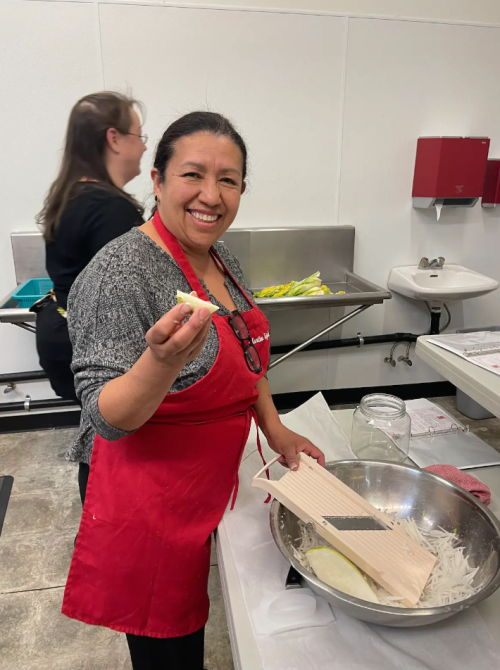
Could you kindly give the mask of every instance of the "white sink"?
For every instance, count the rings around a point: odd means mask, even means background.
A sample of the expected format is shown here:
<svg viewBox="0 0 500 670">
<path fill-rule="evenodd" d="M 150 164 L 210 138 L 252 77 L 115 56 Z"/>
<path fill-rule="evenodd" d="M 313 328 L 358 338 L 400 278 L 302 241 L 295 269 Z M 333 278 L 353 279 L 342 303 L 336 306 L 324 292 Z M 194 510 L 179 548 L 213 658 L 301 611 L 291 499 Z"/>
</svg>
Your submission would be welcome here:
<svg viewBox="0 0 500 670">
<path fill-rule="evenodd" d="M 388 285 L 389 289 L 410 298 L 426 301 L 445 302 L 453 300 L 461 300 L 480 296 L 496 290 L 499 285 L 497 281 L 459 265 L 447 264 L 443 267 L 420 269 L 416 266 L 405 266 L 393 268 L 389 274 Z"/>
</svg>

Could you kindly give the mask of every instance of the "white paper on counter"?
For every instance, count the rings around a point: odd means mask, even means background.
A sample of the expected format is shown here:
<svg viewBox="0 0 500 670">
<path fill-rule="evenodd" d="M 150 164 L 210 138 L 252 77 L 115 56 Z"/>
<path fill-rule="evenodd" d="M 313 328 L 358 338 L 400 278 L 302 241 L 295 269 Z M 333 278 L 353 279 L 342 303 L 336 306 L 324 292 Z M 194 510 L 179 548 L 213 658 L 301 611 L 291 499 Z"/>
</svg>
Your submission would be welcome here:
<svg viewBox="0 0 500 670">
<path fill-rule="evenodd" d="M 320 626 L 324 626 L 335 620 L 332 610 L 326 600 L 321 597 L 316 595 L 310 588 L 304 588 L 296 589 L 294 588 L 277 592 L 263 598 L 258 608 L 252 610 L 252 622 L 254 629 L 257 634 L 268 635 L 273 635 L 282 633 L 288 631 Z M 316 610 L 312 615 L 292 622 L 285 620 L 279 621 L 270 616 L 270 604 L 278 597 L 293 598 L 296 593 L 303 594 L 313 599 L 316 603 Z"/>
<path fill-rule="evenodd" d="M 479 668 L 483 670 L 498 670 L 500 666 L 500 647 L 490 632 L 500 628 L 500 599 L 497 593 L 485 603 L 486 607 L 473 608 L 440 623 L 427 627 L 408 629 L 395 629 L 370 625 L 352 618 L 335 609 L 336 622 L 321 628 L 311 628 L 287 632 L 272 636 L 255 635 L 255 639 L 264 670 L 389 670 L 458 670 L 462 668 Z M 261 468 L 261 461 L 256 449 L 255 430 L 249 438 L 240 472 L 240 490 L 234 511 L 226 512 L 223 521 L 248 614 L 259 604 L 263 596 L 282 590 L 290 565 L 279 551 L 272 538 L 269 522 L 269 505 L 263 504 L 265 492 L 250 487 L 250 478 Z M 305 435 L 325 451 L 329 460 L 335 457 L 338 435 L 324 412 L 325 400 L 316 396 L 303 406 L 283 417 L 289 427 Z M 280 465 L 271 467 L 271 478 L 278 478 L 286 472 Z M 273 452 L 263 443 L 264 457 L 269 460 Z M 345 441 L 338 450 L 341 458 L 346 458 Z M 488 619 L 487 624 L 479 612 L 484 612 Z"/>
<path fill-rule="evenodd" d="M 442 464 L 452 465 L 460 469 L 465 470 L 481 467 L 500 465 L 500 453 L 496 451 L 479 438 L 471 433 L 458 432 L 453 434 L 430 437 L 412 438 L 410 442 L 409 456 L 419 467 L 424 468 L 431 465 Z"/>
<path fill-rule="evenodd" d="M 298 408 L 280 417 L 283 424 L 290 429 L 306 437 L 325 453 L 326 461 L 351 459 L 355 458 L 345 435 L 333 415 L 322 393 L 318 393 Z"/>
</svg>

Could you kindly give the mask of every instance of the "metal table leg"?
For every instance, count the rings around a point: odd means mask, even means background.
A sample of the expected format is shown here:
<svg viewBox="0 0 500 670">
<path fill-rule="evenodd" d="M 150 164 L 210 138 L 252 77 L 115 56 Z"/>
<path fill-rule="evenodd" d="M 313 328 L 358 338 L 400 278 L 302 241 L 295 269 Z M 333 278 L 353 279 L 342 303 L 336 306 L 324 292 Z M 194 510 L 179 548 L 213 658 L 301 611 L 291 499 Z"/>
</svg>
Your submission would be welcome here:
<svg viewBox="0 0 500 670">
<path fill-rule="evenodd" d="M 36 327 L 30 324 L 22 322 L 11 324 L 21 328 L 33 333 L 36 333 Z"/>
<path fill-rule="evenodd" d="M 296 353 L 302 350 L 309 345 L 334 329 L 339 327 L 371 306 L 372 305 L 363 305 L 354 310 L 343 317 L 318 333 L 314 336 L 285 354 L 270 363 L 268 370 L 273 368 L 283 362 Z"/>
<path fill-rule="evenodd" d="M 11 492 L 13 484 L 13 476 L 0 476 L 0 536 L 1 534 L 3 525 Z"/>
</svg>

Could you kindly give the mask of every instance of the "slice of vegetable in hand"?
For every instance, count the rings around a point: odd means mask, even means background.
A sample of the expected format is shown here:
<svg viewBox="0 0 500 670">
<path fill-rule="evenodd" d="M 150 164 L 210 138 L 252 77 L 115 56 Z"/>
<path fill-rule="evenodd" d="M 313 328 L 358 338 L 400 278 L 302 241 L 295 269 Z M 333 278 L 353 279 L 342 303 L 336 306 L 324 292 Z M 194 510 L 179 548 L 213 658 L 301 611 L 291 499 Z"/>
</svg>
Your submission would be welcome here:
<svg viewBox="0 0 500 670">
<path fill-rule="evenodd" d="M 354 597 L 367 601 L 375 603 L 380 602 L 362 574 L 355 565 L 341 554 L 333 549 L 325 546 L 321 546 L 312 548 L 306 552 L 307 559 L 316 576 L 322 581 L 336 589 Z"/>
<path fill-rule="evenodd" d="M 204 308 L 208 309 L 211 314 L 217 311 L 219 308 L 211 303 L 207 301 L 181 291 L 177 290 L 177 304 L 186 303 L 190 304 L 193 308 L 193 312 L 200 308 Z"/>
</svg>

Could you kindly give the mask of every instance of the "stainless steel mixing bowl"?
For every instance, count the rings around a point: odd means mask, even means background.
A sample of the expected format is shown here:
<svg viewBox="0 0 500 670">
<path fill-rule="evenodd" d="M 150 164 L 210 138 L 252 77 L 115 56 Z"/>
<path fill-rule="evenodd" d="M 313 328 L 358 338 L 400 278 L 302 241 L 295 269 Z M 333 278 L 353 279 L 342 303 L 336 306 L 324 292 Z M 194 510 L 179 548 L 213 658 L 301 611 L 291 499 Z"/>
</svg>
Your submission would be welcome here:
<svg viewBox="0 0 500 670">
<path fill-rule="evenodd" d="M 480 588 L 477 594 L 453 605 L 425 609 L 392 607 L 373 604 L 353 597 L 326 585 L 300 565 L 293 555 L 291 547 L 298 547 L 300 534 L 297 517 L 275 499 L 271 506 L 270 518 L 272 535 L 281 552 L 301 575 L 306 584 L 317 594 L 323 597 L 333 606 L 356 618 L 376 624 L 397 627 L 408 627 L 425 625 L 439 621 L 480 602 L 500 588 L 500 521 L 474 497 L 460 487 L 431 473 L 408 466 L 389 462 L 356 460 L 331 462 L 326 466 L 329 471 L 377 508 L 397 513 L 402 518 L 414 518 L 418 525 L 429 529 L 441 527 L 451 532 L 455 529 L 471 566 L 480 566 L 474 581 Z"/>
</svg>

